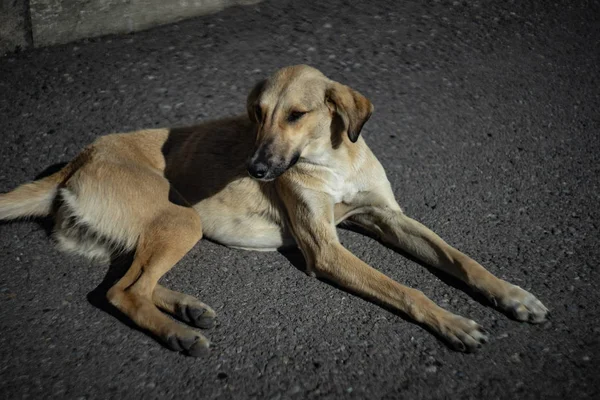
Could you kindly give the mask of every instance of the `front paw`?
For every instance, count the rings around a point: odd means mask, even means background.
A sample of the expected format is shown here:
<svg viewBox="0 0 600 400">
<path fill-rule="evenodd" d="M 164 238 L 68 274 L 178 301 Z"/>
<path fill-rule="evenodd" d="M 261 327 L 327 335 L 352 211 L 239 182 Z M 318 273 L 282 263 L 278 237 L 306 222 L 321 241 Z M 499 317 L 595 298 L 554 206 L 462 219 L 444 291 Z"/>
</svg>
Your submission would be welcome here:
<svg viewBox="0 0 600 400">
<path fill-rule="evenodd" d="M 500 307 L 506 312 L 517 320 L 536 324 L 539 323 L 544 322 L 549 311 L 535 296 L 516 285 L 509 284 L 509 287 L 505 296 L 498 302 Z"/>
<path fill-rule="evenodd" d="M 436 325 L 437 331 L 455 350 L 469 353 L 480 349 L 482 345 L 488 342 L 488 338 L 486 330 L 474 321 L 448 312 L 443 317 L 439 319 Z"/>
</svg>

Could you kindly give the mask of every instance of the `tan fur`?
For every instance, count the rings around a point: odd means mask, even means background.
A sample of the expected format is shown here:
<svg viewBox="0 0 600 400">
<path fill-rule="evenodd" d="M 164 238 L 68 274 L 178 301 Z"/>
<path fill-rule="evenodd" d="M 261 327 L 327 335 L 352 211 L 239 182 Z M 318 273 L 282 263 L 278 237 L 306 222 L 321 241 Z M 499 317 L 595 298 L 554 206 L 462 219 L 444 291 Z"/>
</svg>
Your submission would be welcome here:
<svg viewBox="0 0 600 400">
<path fill-rule="evenodd" d="M 296 244 L 305 256 L 308 273 L 334 282 L 352 292 L 406 315 L 425 325 L 460 350 L 471 351 L 486 341 L 485 331 L 474 322 L 442 309 L 418 291 L 401 285 L 361 261 L 339 243 L 335 226 L 342 222 L 362 227 L 386 244 L 407 253 L 468 283 L 501 309 L 520 320 L 534 322 L 544 321 L 547 310 L 533 295 L 492 275 L 475 261 L 450 246 L 426 227 L 406 216 L 397 203 L 383 168 L 359 134 L 374 109 L 370 101 L 357 91 L 327 78 L 320 72 L 306 65 L 283 68 L 254 87 L 247 99 L 247 115 L 209 122 L 187 128 L 146 130 L 100 137 L 59 173 L 0 195 L 0 219 L 48 215 L 55 208 L 57 242 L 62 249 L 104 260 L 119 250 L 135 250 L 135 259 L 126 274 L 106 293 L 109 301 L 142 328 L 147 329 L 171 348 L 196 356 L 205 353 L 210 342 L 199 332 L 164 315 L 158 308 L 195 327 L 210 327 L 216 313 L 195 298 L 159 286 L 157 282 L 203 235 L 227 246 L 266 251 Z"/>
</svg>

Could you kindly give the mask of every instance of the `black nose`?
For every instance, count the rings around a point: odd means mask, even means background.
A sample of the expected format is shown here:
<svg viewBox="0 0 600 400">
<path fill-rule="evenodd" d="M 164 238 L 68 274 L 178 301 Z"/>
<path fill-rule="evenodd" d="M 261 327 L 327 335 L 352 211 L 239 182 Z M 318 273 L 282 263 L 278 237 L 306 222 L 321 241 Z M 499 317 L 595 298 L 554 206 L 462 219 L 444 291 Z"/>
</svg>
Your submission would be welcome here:
<svg viewBox="0 0 600 400">
<path fill-rule="evenodd" d="M 256 178 L 263 178 L 267 173 L 269 169 L 266 163 L 260 162 L 261 161 L 250 164 L 247 169 L 249 174 L 253 177 Z"/>
</svg>

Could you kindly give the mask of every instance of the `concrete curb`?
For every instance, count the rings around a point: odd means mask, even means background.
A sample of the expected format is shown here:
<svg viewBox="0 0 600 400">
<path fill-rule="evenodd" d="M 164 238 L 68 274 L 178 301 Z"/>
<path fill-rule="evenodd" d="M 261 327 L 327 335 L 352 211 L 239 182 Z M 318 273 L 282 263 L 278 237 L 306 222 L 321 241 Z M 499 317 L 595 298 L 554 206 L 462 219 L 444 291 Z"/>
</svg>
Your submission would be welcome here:
<svg viewBox="0 0 600 400">
<path fill-rule="evenodd" d="M 76 40 L 111 34 L 128 33 L 219 11 L 231 6 L 256 4 L 262 0 L 90 0 L 86 1 L 72 0 L 0 0 L 0 55 L 29 48 L 66 43 Z"/>
<path fill-rule="evenodd" d="M 30 20 L 29 15 L 29 2 L 25 0 L 0 0 L 0 57 L 8 52 L 13 52 L 32 47 L 33 43 L 31 36 Z"/>
</svg>

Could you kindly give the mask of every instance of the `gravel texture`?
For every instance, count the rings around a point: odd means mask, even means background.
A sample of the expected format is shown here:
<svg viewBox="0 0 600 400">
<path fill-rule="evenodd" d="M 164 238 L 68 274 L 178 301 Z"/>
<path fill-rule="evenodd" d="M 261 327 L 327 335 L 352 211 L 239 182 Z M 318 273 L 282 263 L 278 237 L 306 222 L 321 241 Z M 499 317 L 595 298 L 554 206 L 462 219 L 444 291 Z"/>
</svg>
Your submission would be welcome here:
<svg viewBox="0 0 600 400">
<path fill-rule="evenodd" d="M 445 308 L 476 320 L 490 331 L 492 340 L 477 354 L 454 353 L 425 330 L 359 298 L 304 275 L 282 254 L 245 252 L 202 241 L 163 280 L 168 287 L 199 297 L 219 312 L 217 326 L 207 333 L 215 345 L 207 358 L 195 359 L 170 352 L 144 333 L 132 328 L 98 306 L 91 293 L 102 281 L 108 269 L 57 252 L 40 224 L 29 222 L 0 224 L 0 398 L 159 398 L 256 399 L 539 398 L 599 398 L 600 312 L 598 285 L 600 198 L 600 6 L 598 1 L 315 1 L 277 0 L 207 16 L 148 31 L 29 51 L 0 59 L 0 191 L 7 191 L 56 163 L 70 160 L 83 146 L 102 134 L 148 127 L 184 125 L 200 120 L 244 112 L 245 95 L 255 82 L 285 64 L 308 63 L 369 96 L 377 109 L 365 128 L 364 136 L 383 164 L 404 210 L 498 275 L 531 291 L 551 309 L 551 320 L 539 326 L 516 323 L 418 265 L 356 233 L 340 231 L 341 241 L 356 255 L 397 280 L 420 289 Z"/>
</svg>

